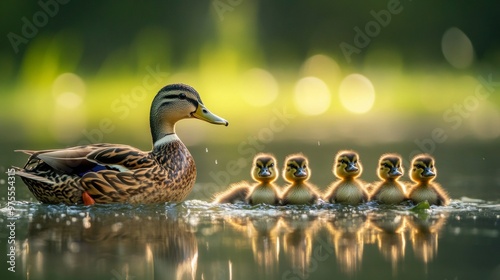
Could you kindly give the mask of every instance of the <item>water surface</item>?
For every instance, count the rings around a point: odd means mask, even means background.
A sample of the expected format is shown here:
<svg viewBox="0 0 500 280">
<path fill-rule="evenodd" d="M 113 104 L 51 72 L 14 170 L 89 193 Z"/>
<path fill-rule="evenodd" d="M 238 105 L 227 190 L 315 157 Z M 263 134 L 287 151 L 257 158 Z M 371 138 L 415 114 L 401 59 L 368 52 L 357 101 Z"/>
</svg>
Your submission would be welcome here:
<svg viewBox="0 0 500 280">
<path fill-rule="evenodd" d="M 119 205 L 77 206 L 47 205 L 31 202 L 16 202 L 11 209 L 2 201 L 0 218 L 3 268 L 0 273 L 2 279 L 255 279 L 500 279 L 500 265 L 498 249 L 500 245 L 500 202 L 465 199 L 455 200 L 448 207 L 436 207 L 418 212 L 410 211 L 410 206 L 380 206 L 372 202 L 355 207 L 334 205 L 298 206 L 280 206 L 216 205 L 198 200 L 145 206 Z M 8 271 L 8 225 L 15 224 L 15 272 Z"/>
</svg>

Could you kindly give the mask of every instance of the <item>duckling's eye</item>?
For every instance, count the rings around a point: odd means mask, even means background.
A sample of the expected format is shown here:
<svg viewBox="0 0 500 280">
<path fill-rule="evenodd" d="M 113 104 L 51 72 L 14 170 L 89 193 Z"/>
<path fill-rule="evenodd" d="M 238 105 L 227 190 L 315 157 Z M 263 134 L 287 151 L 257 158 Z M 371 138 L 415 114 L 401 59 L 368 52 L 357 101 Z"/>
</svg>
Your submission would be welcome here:
<svg viewBox="0 0 500 280">
<path fill-rule="evenodd" d="M 182 100 L 186 99 L 186 97 L 185 93 L 180 93 L 178 97 L 178 98 Z"/>
<path fill-rule="evenodd" d="M 347 161 L 343 159 L 339 161 L 341 162 L 339 163 L 343 164 L 347 164 Z"/>
<path fill-rule="evenodd" d="M 386 168 L 390 168 L 389 164 L 385 163 L 382 165 Z"/>
<path fill-rule="evenodd" d="M 420 169 L 424 169 L 424 166 L 420 164 L 417 164 L 416 167 Z"/>
<path fill-rule="evenodd" d="M 304 163 L 303 168 L 307 168 L 307 164 L 306 166 Z"/>
<path fill-rule="evenodd" d="M 269 167 L 274 167 L 274 163 L 270 163 L 272 164 L 269 164 Z"/>
</svg>

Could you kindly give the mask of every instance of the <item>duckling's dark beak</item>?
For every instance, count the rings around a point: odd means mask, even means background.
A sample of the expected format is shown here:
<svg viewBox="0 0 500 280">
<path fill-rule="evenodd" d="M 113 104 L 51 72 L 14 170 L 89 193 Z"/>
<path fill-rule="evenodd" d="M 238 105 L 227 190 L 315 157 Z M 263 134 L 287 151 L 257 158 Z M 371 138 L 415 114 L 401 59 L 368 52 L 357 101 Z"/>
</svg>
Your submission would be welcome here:
<svg viewBox="0 0 500 280">
<path fill-rule="evenodd" d="M 270 173 L 269 169 L 264 167 L 264 168 L 261 169 L 258 174 L 261 177 L 267 177 L 271 176 L 271 171 Z"/>
<path fill-rule="evenodd" d="M 303 168 L 298 168 L 296 172 L 294 174 L 295 177 L 302 178 L 307 176 L 307 173 L 305 169 Z"/>
<path fill-rule="evenodd" d="M 434 177 L 435 175 L 435 174 L 431 169 L 431 168 L 426 167 L 422 173 L 422 176 L 425 177 Z"/>
<path fill-rule="evenodd" d="M 223 125 L 228 126 L 228 121 L 210 112 L 203 104 L 199 103 L 197 108 L 196 111 L 192 112 L 191 115 L 193 117 L 214 124 Z"/>
<path fill-rule="evenodd" d="M 348 172 L 354 172 L 359 170 L 355 163 L 349 162 L 347 167 L 344 169 Z"/>
<path fill-rule="evenodd" d="M 402 174 L 401 170 L 400 172 L 398 168 L 394 167 L 389 171 L 389 175 L 392 176 L 401 176 Z"/>
</svg>

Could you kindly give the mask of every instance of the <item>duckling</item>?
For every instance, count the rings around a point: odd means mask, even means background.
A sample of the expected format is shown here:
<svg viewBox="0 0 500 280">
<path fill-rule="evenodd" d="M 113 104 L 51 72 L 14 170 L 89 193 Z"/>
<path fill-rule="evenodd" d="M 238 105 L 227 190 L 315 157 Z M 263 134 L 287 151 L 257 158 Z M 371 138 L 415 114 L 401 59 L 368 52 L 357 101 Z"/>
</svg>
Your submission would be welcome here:
<svg viewBox="0 0 500 280">
<path fill-rule="evenodd" d="M 277 178 L 278 171 L 276 167 L 276 160 L 272 154 L 260 153 L 254 157 L 251 173 L 252 179 L 258 183 L 252 185 L 252 184 L 248 182 L 244 181 L 231 185 L 228 190 L 217 195 L 213 202 L 218 203 L 229 203 L 244 202 L 253 205 L 264 203 L 273 205 L 277 205 L 279 201 L 279 195 L 278 188 L 274 182 Z"/>
<path fill-rule="evenodd" d="M 290 183 L 283 192 L 281 203 L 282 205 L 293 204 L 297 205 L 300 204 L 314 204 L 320 196 L 318 191 L 315 186 L 307 182 L 310 177 L 311 172 L 308 166 L 308 159 L 303 154 L 299 153 L 297 154 L 293 154 L 286 157 L 283 172 L 283 176 L 286 181 Z"/>
<path fill-rule="evenodd" d="M 332 203 L 342 203 L 351 205 L 355 205 L 369 200 L 368 192 L 365 189 L 364 184 L 361 180 L 357 179 L 362 173 L 362 166 L 359 160 L 359 155 L 354 151 L 345 150 L 337 153 L 334 164 L 333 172 L 338 179 L 338 180 L 332 183 L 327 190 L 323 198 L 326 201 Z"/>
<path fill-rule="evenodd" d="M 244 181 L 239 182 L 230 185 L 227 190 L 217 194 L 215 196 L 213 203 L 219 203 L 217 204 L 225 203 L 229 203 L 234 204 L 240 202 L 246 203 L 247 201 L 246 199 L 249 193 L 251 186 L 250 182 Z"/>
<path fill-rule="evenodd" d="M 414 157 L 412 161 L 411 180 L 416 183 L 411 186 L 408 196 L 409 199 L 415 203 L 419 203 L 423 201 L 427 200 L 429 204 L 444 206 L 448 204 L 450 200 L 446 191 L 437 183 L 433 181 L 437 175 L 437 171 L 435 167 L 435 161 L 433 157 L 427 154 L 421 154 Z"/>
<path fill-rule="evenodd" d="M 403 174 L 404 170 L 403 169 L 401 156 L 397 154 L 383 154 L 379 160 L 379 166 L 377 174 L 381 181 L 375 183 L 374 189 L 369 200 L 376 200 L 384 204 L 397 204 L 402 202 L 406 198 L 405 187 L 403 183 L 398 180 Z"/>
<path fill-rule="evenodd" d="M 252 178 L 259 183 L 252 187 L 249 194 L 247 199 L 249 204 L 254 205 L 262 203 L 273 205 L 277 205 L 279 202 L 279 197 L 280 197 L 277 185 L 273 182 L 278 178 L 278 171 L 276 165 L 276 160 L 274 156 L 270 154 L 261 153 L 256 155 L 253 162 Z"/>
</svg>

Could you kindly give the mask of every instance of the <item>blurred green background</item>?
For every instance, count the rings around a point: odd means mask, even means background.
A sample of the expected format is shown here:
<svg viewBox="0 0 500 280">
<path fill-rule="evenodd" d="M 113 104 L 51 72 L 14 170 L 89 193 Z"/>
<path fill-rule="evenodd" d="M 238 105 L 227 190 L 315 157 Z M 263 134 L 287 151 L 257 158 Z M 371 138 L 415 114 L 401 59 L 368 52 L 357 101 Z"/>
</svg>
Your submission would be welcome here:
<svg viewBox="0 0 500 280">
<path fill-rule="evenodd" d="M 231 122 L 227 128 L 191 120 L 178 123 L 177 130 L 197 161 L 199 173 L 197 188 L 192 197 L 206 198 L 227 183 L 248 178 L 248 164 L 255 151 L 272 151 L 282 160 L 286 154 L 301 151 L 310 156 L 314 182 L 322 187 L 334 178 L 330 172 L 332 158 L 338 149 L 349 148 L 359 150 L 365 165 L 365 180 L 374 180 L 376 162 L 381 153 L 394 151 L 402 154 L 406 162 L 417 152 L 429 152 L 436 156 L 441 180 L 454 197 L 465 195 L 487 199 L 499 197 L 500 171 L 498 156 L 500 131 L 500 22 L 497 15 L 500 3 L 492 1 L 313 1 L 259 1 L 231 0 L 209 1 L 121 1 L 117 3 L 49 0 L 22 2 L 8 0 L 1 3 L 0 80 L 1 172 L 12 165 L 22 166 L 27 157 L 12 150 L 60 148 L 95 142 L 125 143 L 147 150 L 151 148 L 148 118 L 151 99 L 163 85 L 180 82 L 190 84 L 199 91 L 208 109 Z M 229 172 L 230 163 L 239 164 L 237 171 Z M 212 184 L 200 193 L 201 184 Z"/>
</svg>

